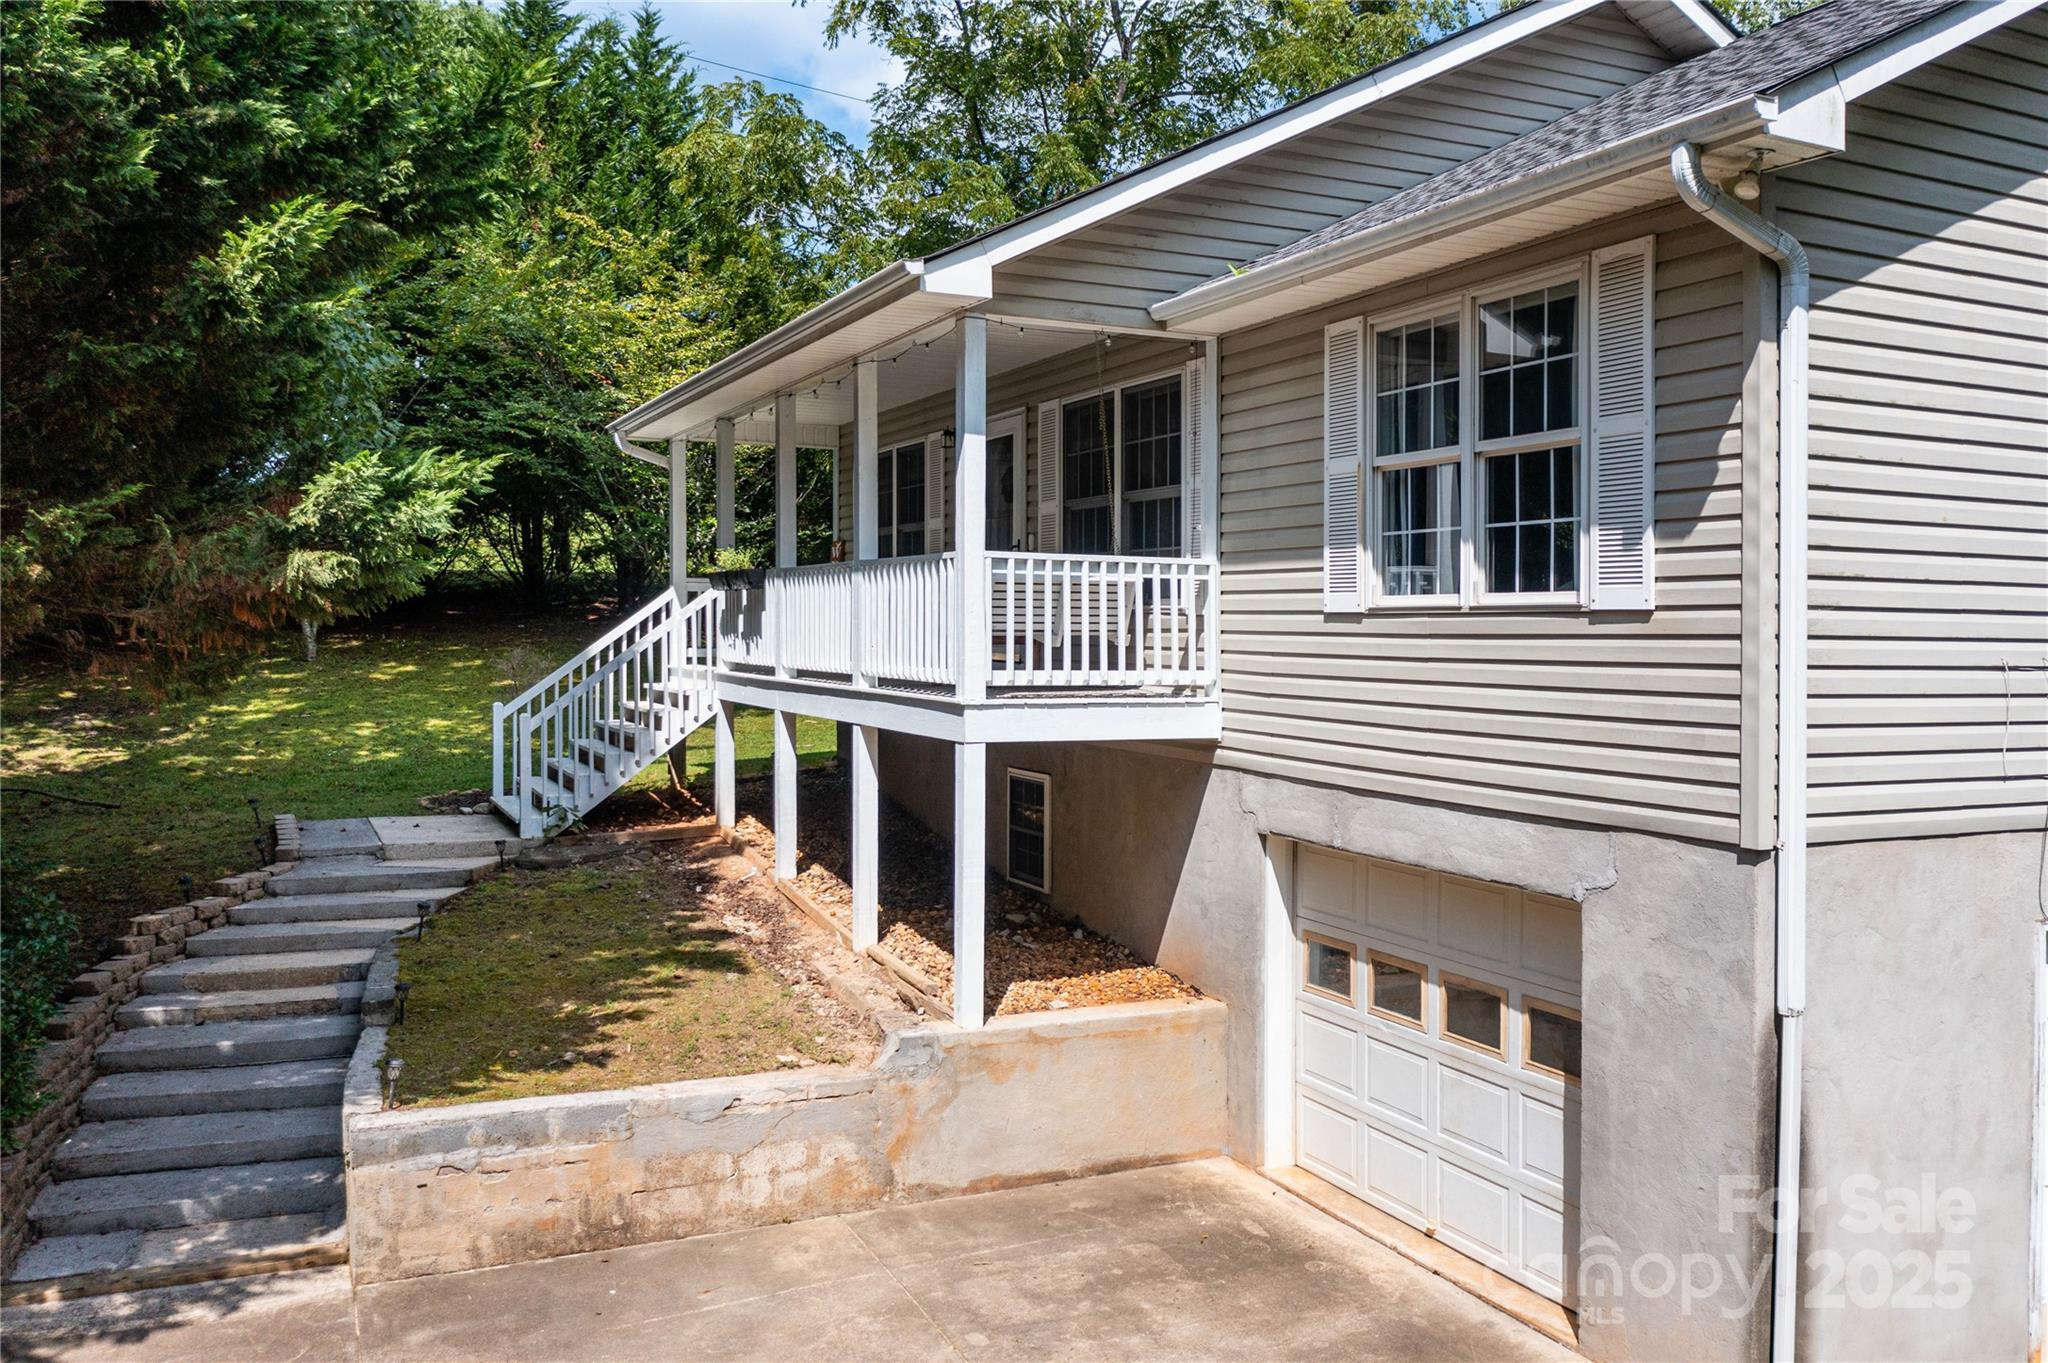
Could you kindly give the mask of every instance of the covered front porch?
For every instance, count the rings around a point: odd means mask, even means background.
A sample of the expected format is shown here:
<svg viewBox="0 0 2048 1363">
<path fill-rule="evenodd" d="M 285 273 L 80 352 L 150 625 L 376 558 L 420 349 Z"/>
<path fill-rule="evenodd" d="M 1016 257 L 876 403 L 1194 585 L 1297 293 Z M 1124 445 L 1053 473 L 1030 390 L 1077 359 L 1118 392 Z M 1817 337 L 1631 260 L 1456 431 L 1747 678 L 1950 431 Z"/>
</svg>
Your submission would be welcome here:
<svg viewBox="0 0 2048 1363">
<path fill-rule="evenodd" d="M 857 950 L 877 942 L 878 756 L 884 728 L 951 743 L 956 1024 L 982 1025 L 988 743 L 1040 741 L 1214 741 L 1220 737 L 1218 578 L 1213 546 L 1214 353 L 1207 339 L 1006 317 L 967 307 L 934 319 L 920 311 L 928 296 L 917 292 L 821 334 L 738 356 L 614 424 L 620 449 L 670 469 L 673 559 L 687 562 L 686 467 L 694 446 L 715 460 L 716 549 L 734 544 L 736 445 L 773 444 L 776 474 L 774 567 L 711 574 L 711 635 L 694 654 L 714 677 L 714 807 L 720 825 L 734 823 L 732 712 L 741 704 L 773 711 L 775 874 L 795 876 L 798 836 L 796 719 L 814 715 L 850 726 L 853 935 Z M 832 559 L 798 562 L 798 450 L 834 451 Z M 878 341 L 892 309 L 909 325 Z M 663 455 L 636 442 L 664 440 Z"/>
</svg>

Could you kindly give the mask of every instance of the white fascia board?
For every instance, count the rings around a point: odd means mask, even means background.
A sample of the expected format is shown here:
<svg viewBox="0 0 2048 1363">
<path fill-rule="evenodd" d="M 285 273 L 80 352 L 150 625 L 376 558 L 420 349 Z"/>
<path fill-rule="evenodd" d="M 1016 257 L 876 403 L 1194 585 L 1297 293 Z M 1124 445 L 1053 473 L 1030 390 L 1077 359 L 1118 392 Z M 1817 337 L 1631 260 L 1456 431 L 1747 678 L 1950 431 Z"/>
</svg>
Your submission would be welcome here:
<svg viewBox="0 0 2048 1363">
<path fill-rule="evenodd" d="M 1651 129 L 1624 142 L 1590 152 L 1496 187 L 1234 276 L 1208 281 L 1151 306 L 1151 313 L 1166 326 L 1200 325 L 1203 318 L 1347 267 L 1369 257 L 1383 255 L 1558 196 L 1612 179 L 1636 167 L 1657 164 L 1678 141 L 1716 142 L 1761 125 L 1777 112 L 1775 106 L 1748 97 L 1711 111 Z"/>
<path fill-rule="evenodd" d="M 967 706 L 949 696 L 931 696 L 857 688 L 844 683 L 720 670 L 714 682 L 719 701 L 789 711 L 830 721 L 871 726 L 947 742 L 1100 742 L 1137 740 L 1215 742 L 1221 738 L 1221 703 L 1217 697 L 1130 697 L 994 698 Z"/>
<path fill-rule="evenodd" d="M 1221 170 L 1237 162 L 1442 75 L 1607 4 L 1611 0 L 1539 0 L 1462 32 L 1376 73 L 1331 90 L 1074 198 L 1070 202 L 927 260 L 927 270 L 944 278 L 975 261 L 988 271 L 1019 256 Z"/>
<path fill-rule="evenodd" d="M 2041 7 L 2043 0 L 1975 0 L 1949 8 L 1790 84 L 1776 93 L 1781 108 L 1789 109 L 1831 89 L 1850 102 Z"/>
</svg>

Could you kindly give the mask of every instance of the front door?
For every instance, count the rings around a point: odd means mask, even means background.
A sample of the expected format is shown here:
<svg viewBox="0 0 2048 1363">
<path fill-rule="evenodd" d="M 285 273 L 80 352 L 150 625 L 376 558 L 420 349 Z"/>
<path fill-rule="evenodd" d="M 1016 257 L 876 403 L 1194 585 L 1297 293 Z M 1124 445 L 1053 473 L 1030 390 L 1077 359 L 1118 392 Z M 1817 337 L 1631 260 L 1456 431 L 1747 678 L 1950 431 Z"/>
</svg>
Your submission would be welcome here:
<svg viewBox="0 0 2048 1363">
<path fill-rule="evenodd" d="M 991 420 L 986 447 L 986 549 L 993 553 L 1015 552 L 1022 548 L 1024 523 L 1025 426 L 1023 412 L 1019 411 Z"/>
</svg>

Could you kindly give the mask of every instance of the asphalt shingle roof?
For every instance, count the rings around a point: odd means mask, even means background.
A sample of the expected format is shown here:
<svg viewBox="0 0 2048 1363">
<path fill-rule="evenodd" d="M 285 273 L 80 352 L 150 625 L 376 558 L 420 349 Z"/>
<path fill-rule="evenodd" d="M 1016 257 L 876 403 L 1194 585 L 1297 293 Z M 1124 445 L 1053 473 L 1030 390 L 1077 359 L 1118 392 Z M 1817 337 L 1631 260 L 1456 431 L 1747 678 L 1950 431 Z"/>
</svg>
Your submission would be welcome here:
<svg viewBox="0 0 2048 1363">
<path fill-rule="evenodd" d="M 1963 0 L 1830 0 L 1822 5 L 1658 73 L 1249 262 L 1247 269 L 1258 269 L 1512 183 L 1546 169 L 1739 100 L 1769 92 L 1880 41 Z"/>
</svg>

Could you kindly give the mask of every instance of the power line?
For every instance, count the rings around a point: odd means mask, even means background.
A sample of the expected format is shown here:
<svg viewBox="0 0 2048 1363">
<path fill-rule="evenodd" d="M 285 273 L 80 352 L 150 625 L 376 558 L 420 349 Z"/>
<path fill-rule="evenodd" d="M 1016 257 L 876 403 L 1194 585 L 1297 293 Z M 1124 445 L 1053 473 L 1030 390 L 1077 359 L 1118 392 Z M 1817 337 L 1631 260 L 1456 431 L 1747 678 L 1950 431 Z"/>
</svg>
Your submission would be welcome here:
<svg viewBox="0 0 2048 1363">
<path fill-rule="evenodd" d="M 778 76 L 723 62 L 690 54 L 684 59 L 694 64 L 715 66 L 761 79 L 784 84 L 841 99 L 867 104 L 873 103 L 870 98 L 834 91 L 788 78 Z"/>
</svg>

